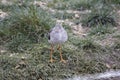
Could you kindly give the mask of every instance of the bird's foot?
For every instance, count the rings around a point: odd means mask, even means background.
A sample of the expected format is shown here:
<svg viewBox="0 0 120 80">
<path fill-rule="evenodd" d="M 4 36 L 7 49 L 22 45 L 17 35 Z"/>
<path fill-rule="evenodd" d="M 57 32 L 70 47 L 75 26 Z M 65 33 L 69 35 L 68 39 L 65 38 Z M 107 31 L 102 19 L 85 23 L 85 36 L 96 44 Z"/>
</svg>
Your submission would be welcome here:
<svg viewBox="0 0 120 80">
<path fill-rule="evenodd" d="M 52 64 L 55 60 L 54 59 L 50 59 L 50 61 Z"/>
<path fill-rule="evenodd" d="M 66 63 L 66 60 L 62 59 L 61 58 L 60 62 Z"/>
</svg>

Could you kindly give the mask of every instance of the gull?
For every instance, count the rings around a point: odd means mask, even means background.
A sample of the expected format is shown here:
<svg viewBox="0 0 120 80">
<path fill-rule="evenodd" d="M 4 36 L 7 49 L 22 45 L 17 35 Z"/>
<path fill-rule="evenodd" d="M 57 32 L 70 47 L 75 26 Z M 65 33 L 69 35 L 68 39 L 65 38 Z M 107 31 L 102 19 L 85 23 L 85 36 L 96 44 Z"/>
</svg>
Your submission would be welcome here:
<svg viewBox="0 0 120 80">
<path fill-rule="evenodd" d="M 62 47 L 61 49 L 62 44 L 68 40 L 68 36 L 66 30 L 63 28 L 62 23 L 58 22 L 60 23 L 57 22 L 55 26 L 55 27 L 52 28 L 48 34 L 48 40 L 49 38 L 48 42 L 51 44 L 50 55 L 50 62 L 53 63 L 51 62 L 55 61 L 52 57 L 52 55 L 54 51 L 54 46 L 58 45 L 56 46 L 58 46 L 57 50 L 59 50 L 60 56 L 60 62 L 66 63 L 67 62 L 63 59 L 62 54 L 62 49 L 61 51 Z"/>
</svg>

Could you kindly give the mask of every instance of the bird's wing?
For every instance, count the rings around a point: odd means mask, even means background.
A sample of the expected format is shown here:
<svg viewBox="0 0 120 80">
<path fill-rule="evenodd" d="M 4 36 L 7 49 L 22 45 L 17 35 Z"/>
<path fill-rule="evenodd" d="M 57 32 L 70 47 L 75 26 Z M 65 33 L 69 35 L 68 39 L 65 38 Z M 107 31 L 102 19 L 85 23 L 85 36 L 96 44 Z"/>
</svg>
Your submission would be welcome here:
<svg viewBox="0 0 120 80">
<path fill-rule="evenodd" d="M 50 33 L 51 33 L 53 29 L 54 28 L 50 29 L 47 35 L 47 36 L 50 41 Z"/>
<path fill-rule="evenodd" d="M 48 40 L 50 40 L 50 34 L 49 32 L 47 38 L 48 36 Z"/>
</svg>

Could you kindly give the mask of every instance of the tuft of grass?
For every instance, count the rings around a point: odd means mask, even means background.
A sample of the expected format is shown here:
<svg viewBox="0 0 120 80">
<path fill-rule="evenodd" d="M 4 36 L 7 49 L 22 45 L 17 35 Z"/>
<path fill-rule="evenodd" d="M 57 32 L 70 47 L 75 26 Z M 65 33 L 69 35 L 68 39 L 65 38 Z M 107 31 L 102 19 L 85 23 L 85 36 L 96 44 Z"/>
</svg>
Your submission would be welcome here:
<svg viewBox="0 0 120 80">
<path fill-rule="evenodd" d="M 96 26 L 99 25 L 109 25 L 116 26 L 117 25 L 116 21 L 116 17 L 117 17 L 115 14 L 116 9 L 114 9 L 114 8 L 110 3 L 109 5 L 106 1 L 105 3 L 104 0 L 100 0 L 102 1 L 93 2 L 97 4 L 93 6 L 92 5 L 91 12 L 89 15 L 88 17 L 87 15 L 86 19 L 85 17 L 82 22 L 83 22 L 83 25 L 90 27 Z"/>
<path fill-rule="evenodd" d="M 83 50 L 84 51 L 91 52 L 95 52 L 104 51 L 104 49 L 97 43 L 92 40 L 94 39 L 88 38 L 84 39 L 82 39 L 75 41 L 77 40 L 73 41 L 73 45 L 77 46 L 78 48 Z"/>
<path fill-rule="evenodd" d="M 83 25 L 90 27 L 97 26 L 97 25 L 109 25 L 109 24 L 113 26 L 116 26 L 117 24 L 116 21 L 114 17 L 112 17 L 113 15 L 110 15 L 110 12 L 103 11 L 103 14 L 102 11 L 99 13 L 97 11 L 92 11 L 92 13 L 89 15 L 90 16 L 85 19 L 85 20 L 82 21 L 83 22 Z M 95 13 L 96 12 L 96 13 Z M 85 21 L 86 20 L 86 21 Z"/>
<path fill-rule="evenodd" d="M 49 26 L 52 22 L 52 21 L 49 16 L 49 14 L 45 13 L 45 11 L 41 9 L 31 5 L 31 6 L 24 9 L 20 9 L 16 8 L 14 12 L 10 14 L 12 14 L 11 16 L 13 17 L 10 17 L 14 20 L 10 23 L 12 24 L 11 27 L 14 31 L 13 30 L 13 34 L 17 32 L 20 32 L 26 35 L 26 34 L 31 33 L 35 34 L 34 33 L 35 30 L 37 32 L 35 33 L 40 33 L 40 32 L 42 33 L 43 32 L 44 34 L 45 30 L 49 30 L 50 26 Z M 17 24 L 18 26 L 16 29 Z M 18 30 L 18 31 L 15 30 L 19 29 Z"/>
<path fill-rule="evenodd" d="M 76 45 L 79 45 L 77 46 L 83 49 L 84 50 L 92 49 L 96 49 L 96 47 L 91 39 L 86 39 L 84 40 L 80 40 L 80 43 Z"/>
<path fill-rule="evenodd" d="M 6 45 L 7 48 L 12 52 L 23 52 L 29 50 L 34 46 L 30 45 L 32 43 L 31 40 L 30 40 L 25 36 L 21 34 L 17 34 L 17 35 L 11 37 L 11 39 Z"/>
<path fill-rule="evenodd" d="M 116 9 L 117 9 L 120 4 L 120 1 L 118 0 L 109 0 L 105 1 L 107 0 L 102 0 L 98 1 L 92 0 L 91 3 L 95 5 L 91 6 L 95 8 L 101 8 L 99 7 L 104 6 L 104 8 L 110 7 L 108 8 L 112 10 L 113 8 Z"/>
<path fill-rule="evenodd" d="M 91 6 L 91 4 L 90 4 L 92 0 L 73 0 L 75 1 L 71 0 L 65 0 L 67 1 L 63 0 L 62 1 L 56 0 L 52 1 L 54 2 L 49 2 L 47 6 L 50 7 L 60 10 L 73 9 L 78 10 L 82 10 L 89 9 Z"/>
<path fill-rule="evenodd" d="M 84 73 L 92 74 L 97 72 L 98 73 L 99 73 L 106 70 L 104 69 L 108 69 L 107 68 L 103 62 L 101 61 L 102 62 L 94 60 L 85 61 L 79 60 L 83 63 L 80 63 L 79 67 L 78 65 L 78 72 L 81 73 L 81 72 Z M 81 68 L 80 69 L 80 67 L 81 67 Z M 88 71 L 89 71 L 89 72 L 88 73 Z"/>
<path fill-rule="evenodd" d="M 12 11 L 9 17 L 5 20 L 0 23 L 1 26 L 0 27 L 2 30 L 0 30 L 0 34 L 4 39 L 4 36 L 8 36 L 9 40 L 8 47 L 9 49 L 14 51 L 21 50 L 17 48 L 19 48 L 19 45 L 21 49 L 21 45 L 23 47 L 22 50 L 25 46 L 24 47 L 24 43 L 37 43 L 41 42 L 42 39 L 45 38 L 45 35 L 49 29 L 50 29 L 53 24 L 54 24 L 52 19 L 50 18 L 50 14 L 49 14 L 40 8 L 35 7 L 37 6 L 32 5 L 24 8 L 23 6 L 22 8 L 18 6 L 15 6 Z M 27 44 L 26 49 L 28 46 Z"/>
<path fill-rule="evenodd" d="M 103 35 L 108 33 L 109 34 L 113 33 L 115 31 L 111 29 L 114 27 L 110 27 L 111 25 L 106 26 L 108 25 L 98 25 L 98 26 L 94 28 L 95 27 L 92 27 L 89 33 L 89 35 Z"/>
<path fill-rule="evenodd" d="M 73 13 L 68 13 L 64 11 L 65 12 L 59 13 L 61 12 L 55 12 L 57 13 L 53 14 L 54 17 L 58 19 L 64 19 L 62 20 L 68 19 L 72 19 L 74 15 Z"/>
<path fill-rule="evenodd" d="M 113 47 L 114 49 L 119 50 L 120 50 L 120 42 L 118 41 L 117 43 L 116 41 Z"/>
<path fill-rule="evenodd" d="M 69 0 L 69 6 L 71 9 L 80 10 L 90 9 L 91 7 L 91 1 L 93 0 L 76 0 L 72 1 L 74 0 Z"/>
<path fill-rule="evenodd" d="M 50 2 L 46 5 L 49 7 L 53 7 L 52 8 L 60 10 L 64 10 L 67 9 L 68 6 L 67 1 L 61 0 L 62 1 L 56 0 L 52 0 L 54 1 L 48 1 Z"/>
<path fill-rule="evenodd" d="M 116 38 L 120 39 L 120 34 L 117 34 L 112 37 Z"/>
</svg>

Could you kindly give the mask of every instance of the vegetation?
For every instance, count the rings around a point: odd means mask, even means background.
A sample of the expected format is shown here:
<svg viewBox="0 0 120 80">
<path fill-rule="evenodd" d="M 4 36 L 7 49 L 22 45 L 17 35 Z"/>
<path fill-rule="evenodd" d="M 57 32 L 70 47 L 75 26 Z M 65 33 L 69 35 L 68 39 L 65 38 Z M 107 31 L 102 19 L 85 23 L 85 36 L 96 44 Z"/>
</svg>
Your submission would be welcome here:
<svg viewBox="0 0 120 80">
<path fill-rule="evenodd" d="M 102 1 L 92 2 L 97 5 L 92 6 L 91 12 L 92 11 L 89 15 L 89 16 L 85 18 L 86 19 L 82 21 L 84 22 L 83 25 L 84 25 L 85 22 L 86 26 L 90 27 L 100 25 L 106 25 L 111 24 L 112 26 L 116 26 L 117 24 L 115 20 L 116 8 L 112 6 L 113 5 L 109 3 L 111 2 L 107 2 L 104 0 L 100 0 Z"/>
<path fill-rule="evenodd" d="M 117 12 L 119 10 L 120 2 L 119 0 L 99 0 L 101 1 L 93 0 L 56 0 L 38 0 L 38 3 L 43 6 L 37 6 L 34 4 L 34 0 L 27 0 L 20 2 L 17 0 L 12 0 L 10 5 L 8 4 L 6 5 L 0 2 L 0 10 L 8 14 L 2 21 L 1 16 L 2 12 L 0 15 L 0 79 L 7 80 L 44 80 L 65 79 L 70 78 L 75 75 L 83 74 L 90 73 L 88 74 L 103 72 L 107 70 L 114 69 L 120 69 L 120 39 L 119 18 Z M 49 63 L 49 57 L 50 49 L 49 51 L 50 46 L 47 40 L 47 34 L 50 29 L 55 25 L 56 20 L 63 20 L 64 22 L 63 24 L 65 29 L 67 30 L 69 36 L 69 40 L 62 46 L 63 57 L 68 62 L 65 64 L 59 62 L 59 54 L 56 49 L 52 57 L 57 60 L 53 63 Z M 72 27 L 76 26 L 80 27 L 81 24 L 85 35 L 81 36 L 80 34 L 74 34 Z M 75 17 L 76 14 L 80 15 L 80 19 Z M 72 10 L 71 14 L 65 10 Z M 70 25 L 69 21 L 73 22 L 75 24 Z M 91 11 L 88 13 L 84 11 L 89 10 Z M 74 13 L 77 9 L 78 13 Z M 79 29 L 75 30 L 79 32 Z M 53 12 L 50 11 L 52 8 Z M 41 3 L 46 3 L 46 5 Z"/>
<path fill-rule="evenodd" d="M 114 28 L 110 25 L 107 26 L 103 25 L 98 25 L 97 27 L 93 28 L 91 28 L 89 35 L 99 35 L 108 33 L 109 34 L 113 33 L 115 30 L 111 29 Z M 109 27 L 108 28 L 108 26 L 109 26 Z"/>
<path fill-rule="evenodd" d="M 3 35 L 9 37 L 10 39 L 7 46 L 8 46 L 9 49 L 13 51 L 19 51 L 19 47 L 23 49 L 25 46 L 23 44 L 27 43 L 31 44 L 29 43 L 37 43 L 41 41 L 43 37 L 45 37 L 46 32 L 48 31 L 53 23 L 53 20 L 51 20 L 48 13 L 44 13 L 46 12 L 40 8 L 34 7 L 36 6 L 30 5 L 32 6 L 29 6 L 25 8 L 23 7 L 24 8 L 18 7 L 19 6 L 12 8 L 15 10 L 11 12 L 10 13 L 10 18 L 9 16 L 6 20 L 2 21 L 1 25 L 0 29 L 1 27 L 1 36 Z M 27 45 L 26 48 L 28 47 Z M 46 22 L 47 21 L 49 22 Z M 5 24 L 7 25 L 4 25 Z"/>
</svg>

